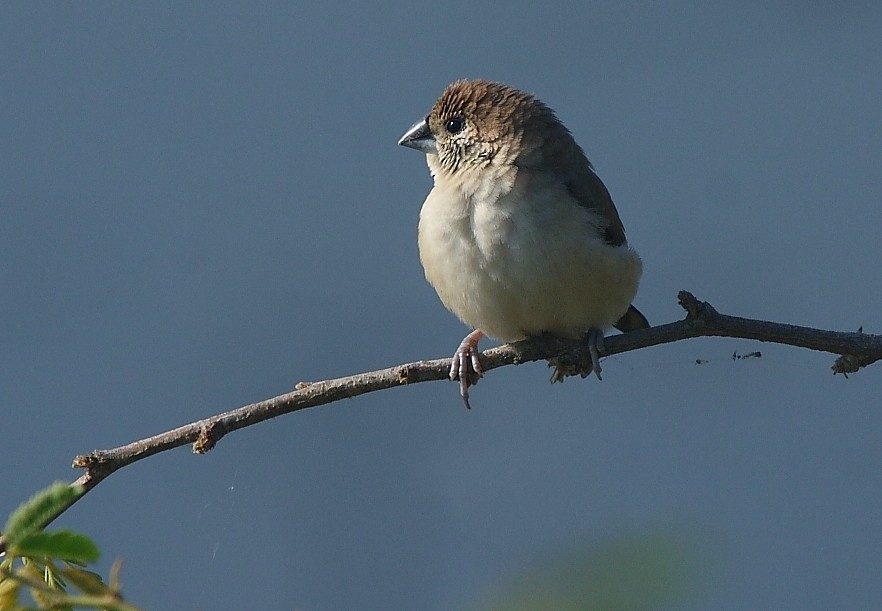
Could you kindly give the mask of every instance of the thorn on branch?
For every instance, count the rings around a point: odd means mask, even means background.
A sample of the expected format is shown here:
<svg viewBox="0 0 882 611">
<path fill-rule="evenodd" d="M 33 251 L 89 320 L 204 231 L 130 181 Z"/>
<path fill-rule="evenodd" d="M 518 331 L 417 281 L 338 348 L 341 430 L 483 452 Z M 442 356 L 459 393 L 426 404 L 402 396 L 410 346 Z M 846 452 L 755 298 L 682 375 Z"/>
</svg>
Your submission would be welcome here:
<svg viewBox="0 0 882 611">
<path fill-rule="evenodd" d="M 678 302 L 680 306 L 686 310 L 688 319 L 698 316 L 698 301 L 693 294 L 684 290 L 678 291 Z"/>
<path fill-rule="evenodd" d="M 213 449 L 219 440 L 223 437 L 226 432 L 226 428 L 221 421 L 216 421 L 210 426 L 201 429 L 192 447 L 194 454 L 204 454 Z"/>
<path fill-rule="evenodd" d="M 400 384 L 409 384 L 412 380 L 411 368 L 406 365 L 399 367 L 397 373 L 397 377 Z"/>
<path fill-rule="evenodd" d="M 688 291 L 683 290 L 678 293 L 678 303 L 687 311 L 686 321 L 694 323 L 697 322 L 710 322 L 712 318 L 718 314 L 714 307 L 707 302 L 701 301 Z"/>
<path fill-rule="evenodd" d="M 869 356 L 858 356 L 845 354 L 837 358 L 831 368 L 834 375 L 839 374 L 843 374 L 846 379 L 849 373 L 855 373 L 863 367 L 867 366 L 879 359 Z"/>
<path fill-rule="evenodd" d="M 867 355 L 859 355 L 843 354 L 835 361 L 831 368 L 834 375 L 842 373 L 847 380 L 849 373 L 854 373 L 863 367 L 867 366 L 874 363 L 880 359 Z M 857 329 L 857 334 L 863 334 L 863 327 L 862 325 Z"/>
<path fill-rule="evenodd" d="M 73 461 L 72 468 L 84 469 L 85 473 L 79 481 L 99 481 L 105 478 L 116 469 L 112 461 L 107 458 L 106 452 L 98 450 L 94 450 L 88 454 L 76 456 Z"/>
<path fill-rule="evenodd" d="M 92 453 L 84 455 L 79 455 L 75 457 L 72 464 L 72 468 L 92 469 L 97 465 L 100 459 L 97 451 L 93 451 Z"/>
</svg>

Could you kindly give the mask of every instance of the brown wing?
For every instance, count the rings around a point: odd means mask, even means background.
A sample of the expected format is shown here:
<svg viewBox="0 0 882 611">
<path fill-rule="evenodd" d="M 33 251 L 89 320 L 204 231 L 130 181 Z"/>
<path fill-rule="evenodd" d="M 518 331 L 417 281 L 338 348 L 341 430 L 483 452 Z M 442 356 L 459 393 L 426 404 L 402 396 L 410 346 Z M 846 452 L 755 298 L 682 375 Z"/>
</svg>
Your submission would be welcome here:
<svg viewBox="0 0 882 611">
<path fill-rule="evenodd" d="M 609 245 L 616 246 L 624 244 L 626 240 L 624 228 L 616 208 L 606 187 L 594 171 L 590 163 L 583 157 L 585 163 L 579 163 L 574 176 L 563 176 L 568 190 L 581 205 L 591 209 L 599 214 L 607 223 L 603 231 L 603 238 Z"/>
<path fill-rule="evenodd" d="M 593 168 L 581 147 L 576 143 L 571 134 L 552 114 L 545 117 L 544 134 L 542 145 L 544 155 L 543 164 L 557 175 L 577 202 L 597 213 L 605 222 L 603 229 L 603 239 L 612 246 L 618 246 L 625 243 L 625 233 L 623 225 L 609 192 Z"/>
<path fill-rule="evenodd" d="M 604 220 L 603 239 L 612 246 L 625 244 L 625 232 L 620 218 L 608 190 L 597 175 L 582 149 L 575 141 L 568 129 L 560 122 L 549 108 L 540 102 L 535 101 L 531 107 L 533 114 L 520 137 L 521 143 L 517 165 L 556 175 L 576 201 L 581 205 L 594 211 Z"/>
</svg>

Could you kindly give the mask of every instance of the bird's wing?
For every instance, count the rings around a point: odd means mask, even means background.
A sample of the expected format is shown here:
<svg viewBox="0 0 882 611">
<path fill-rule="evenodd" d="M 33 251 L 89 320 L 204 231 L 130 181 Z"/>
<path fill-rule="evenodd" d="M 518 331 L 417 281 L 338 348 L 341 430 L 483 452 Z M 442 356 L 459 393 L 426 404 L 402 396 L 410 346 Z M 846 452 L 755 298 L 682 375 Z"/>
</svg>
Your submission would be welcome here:
<svg viewBox="0 0 882 611">
<path fill-rule="evenodd" d="M 612 246 L 618 246 L 625 243 L 625 231 L 617 210 L 607 189 L 601 180 L 594 171 L 590 163 L 585 158 L 585 163 L 574 176 L 569 172 L 567 176 L 562 176 L 569 192 L 579 204 L 593 210 L 606 221 L 606 225 L 603 229 L 603 239 Z"/>
</svg>

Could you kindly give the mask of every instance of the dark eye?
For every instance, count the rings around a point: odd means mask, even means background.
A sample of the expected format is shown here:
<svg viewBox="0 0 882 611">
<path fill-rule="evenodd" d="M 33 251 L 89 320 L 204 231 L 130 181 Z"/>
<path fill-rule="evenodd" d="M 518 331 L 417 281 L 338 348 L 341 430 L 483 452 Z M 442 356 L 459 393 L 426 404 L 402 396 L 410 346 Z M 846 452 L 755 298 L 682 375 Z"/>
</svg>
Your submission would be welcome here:
<svg viewBox="0 0 882 611">
<path fill-rule="evenodd" d="M 449 134 L 456 134 L 460 132 L 464 129 L 465 125 L 465 120 L 461 118 L 458 117 L 447 120 L 445 124 L 445 128 Z"/>
</svg>

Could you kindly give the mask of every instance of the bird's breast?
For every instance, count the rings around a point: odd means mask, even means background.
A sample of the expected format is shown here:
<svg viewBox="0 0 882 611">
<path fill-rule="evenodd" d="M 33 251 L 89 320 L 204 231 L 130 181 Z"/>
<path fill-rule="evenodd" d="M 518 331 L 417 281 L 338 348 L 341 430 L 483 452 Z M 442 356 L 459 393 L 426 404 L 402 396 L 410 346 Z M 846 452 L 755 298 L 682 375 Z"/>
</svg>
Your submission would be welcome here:
<svg viewBox="0 0 882 611">
<path fill-rule="evenodd" d="M 447 308 L 467 324 L 499 339 L 511 341 L 544 331 L 577 337 L 592 327 L 607 328 L 627 309 L 635 293 L 641 269 L 639 257 L 626 246 L 612 247 L 600 240 L 599 219 L 591 211 L 573 201 L 563 186 L 551 181 L 528 180 L 523 175 L 506 190 L 488 195 L 478 187 L 467 191 L 437 183 L 421 209 L 419 227 L 419 252 L 426 276 Z"/>
</svg>

